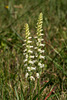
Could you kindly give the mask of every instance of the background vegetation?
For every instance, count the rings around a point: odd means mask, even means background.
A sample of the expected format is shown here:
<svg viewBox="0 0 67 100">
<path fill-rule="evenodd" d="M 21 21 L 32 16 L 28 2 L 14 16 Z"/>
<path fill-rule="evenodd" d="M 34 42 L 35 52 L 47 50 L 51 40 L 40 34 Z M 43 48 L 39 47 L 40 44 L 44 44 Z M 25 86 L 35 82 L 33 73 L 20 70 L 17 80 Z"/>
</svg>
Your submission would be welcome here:
<svg viewBox="0 0 67 100">
<path fill-rule="evenodd" d="M 50 80 L 51 80 L 50 84 L 44 89 L 43 96 L 42 100 L 48 95 L 55 85 L 56 87 L 54 91 L 53 91 L 51 95 L 56 94 L 55 96 L 50 99 L 51 100 L 67 100 L 67 59 L 67 0 L 0 0 L 0 100 L 18 100 L 18 97 L 16 97 L 17 92 L 16 92 L 18 89 L 18 93 L 20 96 L 21 84 L 23 85 L 23 92 L 28 91 L 26 86 L 28 86 L 23 73 L 23 41 L 25 33 L 24 32 L 24 25 L 27 21 L 28 25 L 29 23 L 30 29 L 31 34 L 32 32 L 33 40 L 36 32 L 36 24 L 39 13 L 42 12 L 43 14 L 43 25 L 44 41 L 46 45 L 45 54 L 46 58 L 44 62 L 46 67 L 44 72 L 41 78 L 42 80 L 41 84 L 45 83 Z M 27 94 L 24 95 L 25 99 L 26 100 L 27 100 Z M 24 99 L 19 99 L 22 100 Z"/>
</svg>

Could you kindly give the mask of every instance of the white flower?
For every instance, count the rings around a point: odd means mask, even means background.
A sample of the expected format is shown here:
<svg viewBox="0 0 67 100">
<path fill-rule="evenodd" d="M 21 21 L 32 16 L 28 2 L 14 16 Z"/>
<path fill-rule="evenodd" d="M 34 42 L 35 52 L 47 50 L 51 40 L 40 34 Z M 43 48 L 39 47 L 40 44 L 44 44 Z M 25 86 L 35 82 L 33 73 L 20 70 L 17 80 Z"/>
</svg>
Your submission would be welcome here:
<svg viewBox="0 0 67 100">
<path fill-rule="evenodd" d="M 27 49 L 29 46 L 29 48 L 33 48 L 33 46 L 26 45 Z"/>
<path fill-rule="evenodd" d="M 28 39 L 31 39 L 33 37 L 28 37 Z"/>
<path fill-rule="evenodd" d="M 28 49 L 28 53 L 33 53 L 33 51 L 29 50 Z"/>
<path fill-rule="evenodd" d="M 41 33 L 40 35 L 45 35 Z"/>
<path fill-rule="evenodd" d="M 45 44 L 40 44 L 40 46 L 45 46 Z"/>
<path fill-rule="evenodd" d="M 26 53 L 23 53 L 23 55 L 26 55 Z"/>
<path fill-rule="evenodd" d="M 38 42 L 40 42 L 44 40 L 45 39 L 38 39 Z"/>
<path fill-rule="evenodd" d="M 42 41 L 45 39 L 41 38 L 41 42 Z"/>
<path fill-rule="evenodd" d="M 44 64 L 42 64 L 42 67 L 44 67 Z"/>
<path fill-rule="evenodd" d="M 28 54 L 26 54 L 26 58 L 28 58 Z"/>
<path fill-rule="evenodd" d="M 43 53 L 44 53 L 44 50 L 40 51 Z"/>
<path fill-rule="evenodd" d="M 27 67 L 28 71 L 35 70 L 36 70 L 36 67 Z"/>
<path fill-rule="evenodd" d="M 44 53 L 44 50 L 40 49 L 37 50 L 41 53 Z"/>
<path fill-rule="evenodd" d="M 33 41 L 27 41 L 27 43 L 31 43 Z"/>
<path fill-rule="evenodd" d="M 36 49 L 37 49 L 37 47 L 33 48 Z"/>
<path fill-rule="evenodd" d="M 34 64 L 34 62 L 30 60 L 29 62 L 30 64 Z"/>
<path fill-rule="evenodd" d="M 24 64 L 24 66 L 27 66 L 27 64 Z"/>
<path fill-rule="evenodd" d="M 24 40 L 25 43 L 27 40 Z"/>
<path fill-rule="evenodd" d="M 27 73 L 26 72 L 25 78 L 27 78 L 29 74 Z"/>
<path fill-rule="evenodd" d="M 36 67 L 31 67 L 31 70 L 36 70 Z"/>
<path fill-rule="evenodd" d="M 44 59 L 46 57 L 41 55 L 39 57 L 40 59 Z"/>
<path fill-rule="evenodd" d="M 34 56 L 30 56 L 30 58 L 34 58 Z"/>
<path fill-rule="evenodd" d="M 39 78 L 40 77 L 38 72 L 37 74 L 36 72 L 36 77 Z"/>
<path fill-rule="evenodd" d="M 31 67 L 27 67 L 28 71 L 31 71 Z"/>
<path fill-rule="evenodd" d="M 37 38 L 37 36 L 33 37 L 36 38 Z"/>
<path fill-rule="evenodd" d="M 24 62 L 27 62 L 28 59 L 25 59 Z"/>
<path fill-rule="evenodd" d="M 41 53 L 42 50 L 40 49 L 37 50 Z"/>
<path fill-rule="evenodd" d="M 38 61 L 36 60 L 32 61 L 35 63 Z"/>
<path fill-rule="evenodd" d="M 23 46 L 27 45 L 25 44 L 24 42 Z"/>
<path fill-rule="evenodd" d="M 38 55 L 39 54 L 35 53 L 35 56 L 38 57 Z"/>
<path fill-rule="evenodd" d="M 39 42 L 36 43 L 38 47 L 39 43 Z"/>
<path fill-rule="evenodd" d="M 40 62 L 37 64 L 41 67 L 39 68 L 43 68 L 44 66 L 45 65 L 40 63 Z"/>
<path fill-rule="evenodd" d="M 27 48 L 31 46 L 27 45 L 26 45 Z"/>
<path fill-rule="evenodd" d="M 41 53 L 44 53 L 44 50 L 39 49 L 37 50 Z"/>
<path fill-rule="evenodd" d="M 44 68 L 44 64 L 43 63 L 40 67 L 40 68 Z"/>
<path fill-rule="evenodd" d="M 30 32 L 29 32 L 27 33 L 26 34 L 26 38 L 28 36 L 29 38 Z"/>
<path fill-rule="evenodd" d="M 33 48 L 33 46 L 30 46 L 30 48 Z"/>
<path fill-rule="evenodd" d="M 43 65 L 39 62 L 38 65 L 41 66 Z"/>
<path fill-rule="evenodd" d="M 33 81 L 35 81 L 35 78 L 32 76 L 30 76 L 30 80 Z"/>
<path fill-rule="evenodd" d="M 23 51 L 26 52 L 28 50 L 26 49 Z"/>
<path fill-rule="evenodd" d="M 44 49 L 43 51 L 42 49 L 40 53 L 44 53 Z"/>
</svg>

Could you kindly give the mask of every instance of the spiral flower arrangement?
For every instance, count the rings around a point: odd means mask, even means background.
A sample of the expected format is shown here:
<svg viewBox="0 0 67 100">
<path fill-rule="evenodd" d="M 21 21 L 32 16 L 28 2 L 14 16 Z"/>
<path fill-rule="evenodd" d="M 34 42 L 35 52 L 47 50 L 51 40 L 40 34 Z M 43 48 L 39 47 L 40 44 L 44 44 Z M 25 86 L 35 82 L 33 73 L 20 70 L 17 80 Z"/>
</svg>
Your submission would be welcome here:
<svg viewBox="0 0 67 100">
<path fill-rule="evenodd" d="M 31 89 L 31 85 L 33 84 L 31 84 L 33 80 L 35 83 L 36 78 L 37 80 L 38 94 L 38 100 L 40 100 L 40 76 L 42 72 L 42 70 L 44 67 L 43 59 L 44 60 L 45 59 L 44 52 L 43 47 L 44 49 L 45 44 L 43 43 L 43 39 L 44 40 L 42 36 L 45 35 L 41 32 L 43 31 L 42 27 L 43 19 L 43 15 L 44 14 L 40 13 L 37 24 L 37 32 L 35 37 L 36 41 L 35 45 L 36 44 L 35 48 L 33 45 L 32 44 L 31 38 L 32 39 L 31 35 L 29 31 L 29 27 L 27 23 L 25 25 L 25 37 L 24 44 L 23 44 L 25 48 L 24 51 L 23 56 L 24 54 L 25 59 L 24 60 L 24 67 L 26 68 L 25 73 L 26 71 L 25 78 L 29 81 L 29 85 L 31 91 Z M 35 55 L 33 55 L 33 50 L 35 49 Z M 32 100 L 31 96 L 31 92 L 30 93 L 30 100 Z M 35 76 L 34 74 L 35 71 Z M 34 49 L 32 48 L 34 47 Z"/>
<path fill-rule="evenodd" d="M 23 56 L 24 55 L 25 56 L 24 63 L 24 67 L 26 67 L 26 71 L 25 78 L 29 79 L 27 80 L 35 81 L 35 79 L 33 75 L 33 71 L 37 70 L 35 69 L 37 68 L 32 66 L 34 65 L 33 57 L 34 59 L 33 52 L 31 49 L 34 47 L 30 44 L 32 43 L 31 38 L 33 37 L 30 36 L 29 27 L 27 23 L 25 25 L 25 38 L 24 42 L 26 43 L 22 44 L 26 47 L 24 50 Z"/>
<path fill-rule="evenodd" d="M 43 60 L 45 59 L 45 56 L 43 56 L 44 52 L 43 47 L 44 49 L 45 44 L 43 42 L 44 39 L 41 37 L 45 34 L 42 33 L 43 30 L 42 29 L 43 18 L 43 14 L 41 13 L 40 13 L 37 24 L 37 31 L 35 39 L 36 37 L 36 48 L 35 46 L 36 54 L 35 52 L 37 66 L 36 69 L 37 67 L 37 73 L 36 74 L 37 78 L 39 78 L 42 70 L 42 68 L 44 68 Z"/>
</svg>

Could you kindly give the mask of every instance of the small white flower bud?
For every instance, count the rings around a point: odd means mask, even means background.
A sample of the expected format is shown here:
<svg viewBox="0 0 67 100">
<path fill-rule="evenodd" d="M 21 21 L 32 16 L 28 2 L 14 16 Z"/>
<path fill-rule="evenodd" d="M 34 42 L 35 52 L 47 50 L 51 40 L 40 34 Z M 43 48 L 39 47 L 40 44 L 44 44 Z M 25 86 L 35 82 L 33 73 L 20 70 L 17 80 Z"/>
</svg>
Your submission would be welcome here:
<svg viewBox="0 0 67 100">
<path fill-rule="evenodd" d="M 44 59 L 46 57 L 41 55 L 39 57 L 40 59 Z"/>
<path fill-rule="evenodd" d="M 28 50 L 26 49 L 23 51 L 26 52 Z"/>
<path fill-rule="evenodd" d="M 29 62 L 30 64 L 34 64 L 34 62 L 30 60 Z"/>
<path fill-rule="evenodd" d="M 35 78 L 32 76 L 30 76 L 30 80 L 33 81 L 35 81 Z"/>
<path fill-rule="evenodd" d="M 24 63 L 27 62 L 28 59 L 26 59 L 25 58 Z"/>
<path fill-rule="evenodd" d="M 36 70 L 36 67 L 31 67 L 31 70 Z"/>
<path fill-rule="evenodd" d="M 33 41 L 27 41 L 27 43 L 31 43 Z"/>
<path fill-rule="evenodd" d="M 43 65 L 39 62 L 38 65 L 41 66 Z"/>
<path fill-rule="evenodd" d="M 40 35 L 43 36 L 41 35 L 45 35 L 41 33 Z"/>
<path fill-rule="evenodd" d="M 41 64 L 40 68 L 44 68 L 44 64 Z"/>
<path fill-rule="evenodd" d="M 24 42 L 23 46 L 27 45 L 25 44 Z"/>
<path fill-rule="evenodd" d="M 28 49 L 28 53 L 33 53 L 33 51 L 29 50 Z"/>
<path fill-rule="evenodd" d="M 24 64 L 25 68 L 27 65 L 28 64 Z"/>
<path fill-rule="evenodd" d="M 30 73 L 31 69 L 30 66 L 29 68 L 28 66 L 27 68 Z"/>
<path fill-rule="evenodd" d="M 34 58 L 34 56 L 30 56 L 30 58 Z"/>
<path fill-rule="evenodd" d="M 40 46 L 45 46 L 45 44 L 40 44 Z"/>
<path fill-rule="evenodd" d="M 28 39 L 31 39 L 33 37 L 28 37 Z"/>
<path fill-rule="evenodd" d="M 36 49 L 37 49 L 37 47 L 33 48 Z"/>
<path fill-rule="evenodd" d="M 33 48 L 33 46 L 30 46 L 30 48 Z"/>
<path fill-rule="evenodd" d="M 38 72 L 37 74 L 36 72 L 36 77 L 39 78 L 40 77 Z"/>
<path fill-rule="evenodd" d="M 28 58 L 28 54 L 26 54 L 26 58 Z"/>
<path fill-rule="evenodd" d="M 25 78 L 27 78 L 29 74 L 27 73 L 26 72 Z"/>
</svg>

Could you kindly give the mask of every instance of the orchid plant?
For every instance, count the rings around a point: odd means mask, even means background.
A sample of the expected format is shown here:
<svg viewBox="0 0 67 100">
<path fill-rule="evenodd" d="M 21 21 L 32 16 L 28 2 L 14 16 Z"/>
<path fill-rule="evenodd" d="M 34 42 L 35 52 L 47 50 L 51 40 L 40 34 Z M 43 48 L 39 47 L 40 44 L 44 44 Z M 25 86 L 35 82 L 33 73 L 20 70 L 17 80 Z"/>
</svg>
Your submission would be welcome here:
<svg viewBox="0 0 67 100">
<path fill-rule="evenodd" d="M 33 48 L 32 42 L 32 38 L 30 32 L 29 31 L 29 27 L 27 23 L 25 25 L 25 37 L 24 44 L 23 44 L 25 48 L 24 51 L 23 56 L 24 54 L 25 59 L 24 60 L 24 67 L 26 72 L 25 77 L 29 82 L 30 92 L 31 90 L 31 85 L 33 84 L 31 84 L 34 80 L 34 84 L 36 79 L 37 79 L 38 94 L 38 100 L 40 100 L 40 76 L 42 72 L 42 69 L 45 67 L 43 61 L 45 59 L 43 47 L 46 45 L 43 43 L 43 39 L 44 40 L 42 36 L 45 35 L 41 32 L 43 31 L 42 28 L 43 19 L 43 15 L 44 14 L 40 13 L 37 24 L 37 32 L 35 37 L 36 41 L 36 47 Z M 33 55 L 33 51 L 35 48 L 35 55 Z M 32 100 L 31 93 L 30 94 L 30 100 Z M 34 74 L 35 72 L 35 76 Z"/>
</svg>

